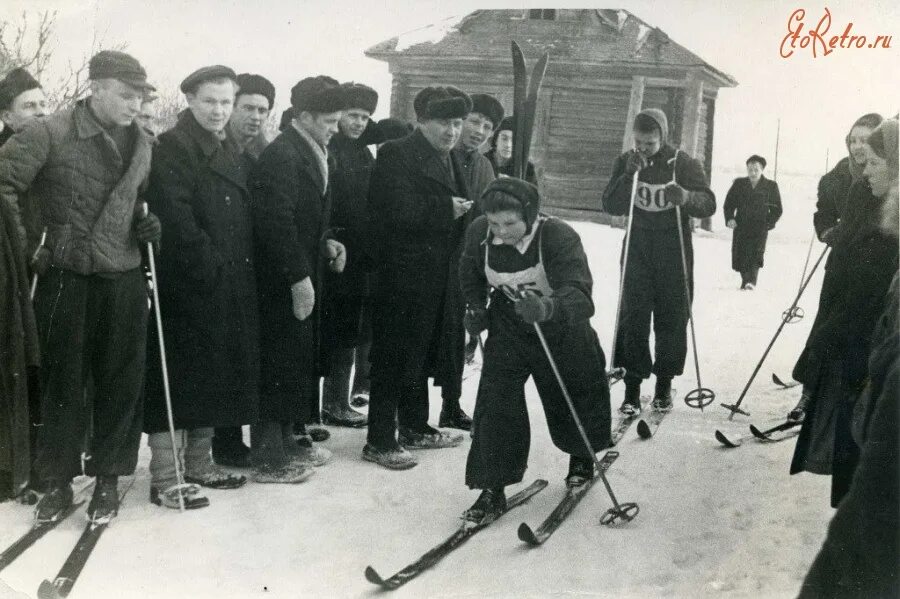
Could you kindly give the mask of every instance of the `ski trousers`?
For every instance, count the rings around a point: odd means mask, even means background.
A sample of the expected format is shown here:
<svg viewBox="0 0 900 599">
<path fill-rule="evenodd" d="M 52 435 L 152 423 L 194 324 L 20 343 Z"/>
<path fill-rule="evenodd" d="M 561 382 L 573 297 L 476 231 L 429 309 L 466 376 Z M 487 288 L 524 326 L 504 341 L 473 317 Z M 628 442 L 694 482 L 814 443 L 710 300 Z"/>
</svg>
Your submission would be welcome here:
<svg viewBox="0 0 900 599">
<path fill-rule="evenodd" d="M 529 376 L 534 378 L 553 444 L 569 455 L 589 456 L 547 357 L 535 332 L 524 324 L 514 315 L 498 314 L 499 310 L 491 309 L 488 335 L 473 421 L 473 436 L 466 467 L 466 485 L 474 489 L 494 488 L 521 482 L 526 469 L 530 443 L 530 426 L 524 388 Z M 605 357 L 595 332 L 587 321 L 567 326 L 547 324 L 542 329 L 570 396 L 595 452 L 609 447 L 611 415 L 609 389 L 605 373 Z"/>
</svg>

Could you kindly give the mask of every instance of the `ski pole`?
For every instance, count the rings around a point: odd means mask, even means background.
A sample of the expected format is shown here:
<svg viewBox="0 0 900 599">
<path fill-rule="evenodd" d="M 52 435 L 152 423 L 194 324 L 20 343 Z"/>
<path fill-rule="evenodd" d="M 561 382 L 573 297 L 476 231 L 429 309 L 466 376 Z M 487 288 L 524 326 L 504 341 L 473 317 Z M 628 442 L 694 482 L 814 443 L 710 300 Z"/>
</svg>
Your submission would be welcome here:
<svg viewBox="0 0 900 599">
<path fill-rule="evenodd" d="M 32 260 L 36 259 L 41 249 L 45 246 L 47 235 L 47 228 L 45 227 L 42 233 L 39 244 L 34 253 Z M 33 275 L 30 290 L 30 299 L 33 300 L 35 295 L 38 281 L 38 274 L 35 272 Z"/>
<path fill-rule="evenodd" d="M 685 304 L 690 328 L 693 354 L 697 384 L 697 388 L 688 393 L 684 399 L 685 404 L 693 408 L 697 408 L 701 410 L 715 400 L 715 392 L 702 386 L 694 324 L 692 313 L 692 295 L 688 280 L 688 275 L 682 218 L 680 206 L 675 206 L 677 224 L 685 294 Z M 673 184 L 675 181 L 678 152 L 676 151 L 673 167 Z"/>
<path fill-rule="evenodd" d="M 153 243 L 148 241 L 147 246 L 148 261 L 153 282 L 152 289 L 155 318 L 157 327 L 164 395 L 168 425 L 173 452 L 177 485 L 176 486 L 180 511 L 185 512 L 184 498 L 181 490 L 186 486 L 183 477 L 180 464 L 176 440 L 168 373 L 161 312 L 158 290 L 158 277 L 155 262 Z M 149 212 L 148 206 L 145 201 L 142 206 L 142 213 L 145 218 Z"/>
<path fill-rule="evenodd" d="M 788 320 L 783 314 L 781 321 L 772 339 L 767 346 L 738 399 L 734 404 L 720 404 L 723 408 L 731 410 L 728 419 L 732 420 L 734 416 L 738 412 L 749 417 L 749 413 L 741 409 L 740 406 L 768 354 L 784 327 Z M 791 306 L 786 312 L 787 314 L 796 306 L 805 290 L 823 259 L 829 248 L 827 245 L 813 266 L 808 276 L 799 290 Z"/>
<path fill-rule="evenodd" d="M 789 324 L 801 321 L 805 314 L 802 308 L 796 306 L 783 312 L 783 318 L 787 319 Z M 800 280 L 800 286 L 802 287 L 805 280 L 812 249 L 816 236 L 815 230 L 810 239 L 809 245 Z"/>
<path fill-rule="evenodd" d="M 615 362 L 616 349 L 625 281 L 630 243 L 631 228 L 633 221 L 634 206 L 640 169 L 637 169 L 633 175 L 628 218 L 625 235 L 624 244 L 625 248 L 622 263 L 622 268 L 620 276 L 619 295 L 615 317 L 614 328 L 610 360 L 611 369 L 607 373 L 607 380 L 612 379 L 612 385 L 624 378 L 625 370 L 623 367 L 616 367 Z"/>
<path fill-rule="evenodd" d="M 565 399 L 576 426 L 594 463 L 595 468 L 609 495 L 614 507 L 607 510 L 601 518 L 601 524 L 610 525 L 620 518 L 626 521 L 631 521 L 636 517 L 639 511 L 638 505 L 632 502 L 620 504 L 615 496 L 589 440 L 588 436 L 577 413 L 573 402 L 571 398 L 539 324 L 536 321 L 533 325 Z"/>
</svg>

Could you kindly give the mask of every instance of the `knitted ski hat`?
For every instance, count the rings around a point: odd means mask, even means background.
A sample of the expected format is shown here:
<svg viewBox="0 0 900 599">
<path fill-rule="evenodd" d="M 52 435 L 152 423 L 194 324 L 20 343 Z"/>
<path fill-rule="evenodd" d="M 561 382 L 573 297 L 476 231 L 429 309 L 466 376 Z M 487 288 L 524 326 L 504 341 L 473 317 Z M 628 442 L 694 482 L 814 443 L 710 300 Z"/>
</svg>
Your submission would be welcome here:
<svg viewBox="0 0 900 599">
<path fill-rule="evenodd" d="M 888 168 L 897 176 L 898 170 L 898 121 L 895 119 L 889 119 L 881 122 L 869 137 L 868 143 L 876 155 L 886 160 Z"/>
<path fill-rule="evenodd" d="M 489 184 L 482 194 L 482 198 L 486 198 L 491 195 L 499 193 L 513 198 L 519 202 L 526 225 L 526 234 L 530 233 L 537 218 L 540 207 L 540 199 L 537 187 L 523 180 L 512 177 L 500 177 Z"/>
<path fill-rule="evenodd" d="M 10 109 L 15 99 L 24 92 L 41 87 L 40 83 L 24 68 L 14 68 L 0 82 L 0 110 L 5 110 Z"/>
<path fill-rule="evenodd" d="M 662 110 L 652 108 L 648 108 L 640 111 L 636 116 L 634 120 L 634 128 L 640 130 L 646 130 L 655 128 L 660 131 L 661 139 L 661 146 L 667 144 L 669 131 L 667 118 L 665 114 Z"/>
</svg>

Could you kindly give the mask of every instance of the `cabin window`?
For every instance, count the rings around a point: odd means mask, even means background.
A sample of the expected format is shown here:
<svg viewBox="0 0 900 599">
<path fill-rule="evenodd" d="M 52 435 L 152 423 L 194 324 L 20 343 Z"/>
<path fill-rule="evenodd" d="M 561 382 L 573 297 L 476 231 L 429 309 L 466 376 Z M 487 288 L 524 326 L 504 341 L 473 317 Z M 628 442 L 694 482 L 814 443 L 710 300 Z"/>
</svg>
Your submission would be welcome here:
<svg viewBox="0 0 900 599">
<path fill-rule="evenodd" d="M 551 21 L 556 20 L 557 13 L 557 9 L 532 9 L 528 11 L 528 18 L 531 20 L 547 20 Z"/>
</svg>

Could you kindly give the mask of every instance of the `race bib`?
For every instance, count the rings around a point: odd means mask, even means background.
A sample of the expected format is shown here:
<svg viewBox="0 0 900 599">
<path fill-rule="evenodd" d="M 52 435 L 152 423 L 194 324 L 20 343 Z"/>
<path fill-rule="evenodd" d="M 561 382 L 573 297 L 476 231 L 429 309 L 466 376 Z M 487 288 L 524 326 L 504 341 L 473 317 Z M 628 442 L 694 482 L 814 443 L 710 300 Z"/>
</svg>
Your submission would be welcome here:
<svg viewBox="0 0 900 599">
<path fill-rule="evenodd" d="M 675 206 L 669 202 L 665 196 L 665 184 L 652 184 L 639 181 L 635 198 L 635 207 L 648 212 L 660 212 L 672 209 Z"/>
</svg>

